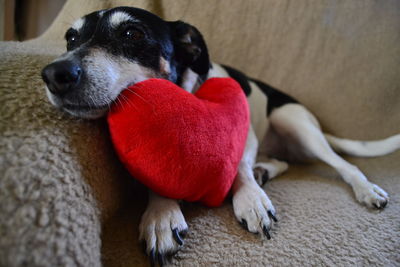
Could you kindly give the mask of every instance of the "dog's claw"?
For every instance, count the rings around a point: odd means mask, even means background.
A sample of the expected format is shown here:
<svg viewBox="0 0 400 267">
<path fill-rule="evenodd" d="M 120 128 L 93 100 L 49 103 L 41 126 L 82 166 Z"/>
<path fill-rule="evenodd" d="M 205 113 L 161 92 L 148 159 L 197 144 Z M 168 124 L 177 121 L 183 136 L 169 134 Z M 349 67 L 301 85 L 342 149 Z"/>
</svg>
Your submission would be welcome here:
<svg viewBox="0 0 400 267">
<path fill-rule="evenodd" d="M 267 212 L 269 217 L 273 219 L 272 220 L 275 222 L 278 222 L 278 220 L 275 215 L 276 214 L 273 214 L 271 210 L 268 210 Z"/>
<path fill-rule="evenodd" d="M 183 230 L 179 232 L 180 237 L 184 239 L 184 237 L 185 239 L 188 232 L 188 230 L 186 229 Z"/>
<path fill-rule="evenodd" d="M 263 228 L 263 232 L 264 234 L 267 238 L 269 241 L 271 238 L 271 236 L 266 226 L 264 224 Z"/>
<path fill-rule="evenodd" d="M 244 219 L 242 219 L 240 223 L 244 229 L 248 231 L 248 225 L 246 220 Z"/>
<path fill-rule="evenodd" d="M 383 209 L 387 206 L 388 202 L 389 201 L 385 200 L 384 201 L 377 203 L 379 204 L 373 203 L 373 206 L 377 209 Z"/>
<path fill-rule="evenodd" d="M 155 266 L 156 261 L 156 257 L 154 247 L 150 252 L 149 256 L 150 258 L 150 264 L 152 267 Z"/>
<path fill-rule="evenodd" d="M 181 246 L 183 245 L 183 241 L 179 233 L 177 228 L 176 228 L 172 230 L 173 234 L 173 236 L 175 240 L 178 244 L 180 246 Z"/>
<path fill-rule="evenodd" d="M 377 209 L 384 209 L 386 206 L 388 202 L 387 201 L 380 203 L 380 206 L 379 206 L 375 203 L 373 203 L 373 206 Z"/>
<path fill-rule="evenodd" d="M 268 170 L 265 170 L 265 171 L 262 176 L 262 183 L 263 185 L 270 179 Z"/>
<path fill-rule="evenodd" d="M 164 266 L 165 260 L 164 255 L 160 253 L 156 253 L 159 255 L 157 255 L 158 261 L 160 267 Z"/>
<path fill-rule="evenodd" d="M 155 251 L 155 248 L 152 248 L 149 254 L 150 264 L 152 267 L 157 265 L 161 267 L 165 265 L 177 251 L 171 251 L 171 253 L 169 253 L 163 254 Z M 176 228 L 172 230 L 173 236 L 175 240 L 179 245 L 180 246 L 182 246 L 184 242 L 183 241 L 181 236 L 185 236 L 187 232 L 186 230 L 182 230 L 180 233 L 177 228 Z M 145 251 L 146 251 L 146 242 L 142 242 L 143 246 Z"/>
<path fill-rule="evenodd" d="M 150 201 L 146 210 L 142 216 L 139 228 L 139 239 L 147 242 L 147 254 L 149 258 L 149 262 L 153 266 L 167 265 L 170 259 L 170 255 L 174 254 L 181 249 L 184 244 L 184 240 L 182 237 L 188 229 L 188 227 L 181 210 L 178 202 L 175 200 L 165 198 L 151 194 Z"/>
<path fill-rule="evenodd" d="M 147 254 L 147 245 L 145 241 L 142 241 L 141 244 L 143 253 L 146 254 Z"/>
</svg>

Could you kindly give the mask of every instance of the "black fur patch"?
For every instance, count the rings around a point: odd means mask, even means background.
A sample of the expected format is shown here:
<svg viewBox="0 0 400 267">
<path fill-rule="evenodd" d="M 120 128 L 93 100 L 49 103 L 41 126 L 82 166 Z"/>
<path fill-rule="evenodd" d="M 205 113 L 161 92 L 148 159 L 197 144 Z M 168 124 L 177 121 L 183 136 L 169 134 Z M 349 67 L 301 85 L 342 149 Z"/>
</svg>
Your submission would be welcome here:
<svg viewBox="0 0 400 267">
<path fill-rule="evenodd" d="M 229 76 L 238 82 L 242 88 L 246 96 L 249 96 L 251 93 L 251 87 L 249 82 L 252 81 L 257 84 L 257 85 L 267 97 L 268 99 L 267 112 L 268 116 L 272 111 L 274 109 L 290 103 L 298 103 L 298 101 L 282 92 L 274 88 L 267 84 L 257 80 L 248 78 L 245 74 L 237 70 L 225 65 L 220 65 L 228 72 Z"/>
<path fill-rule="evenodd" d="M 251 87 L 249 83 L 249 78 L 243 73 L 237 70 L 225 65 L 221 65 L 227 72 L 231 78 L 232 78 L 238 82 L 242 88 L 246 96 L 249 96 L 251 93 Z"/>
<path fill-rule="evenodd" d="M 178 77 L 177 84 L 182 84 L 182 76 L 187 69 L 189 68 L 199 75 L 199 78 L 204 82 L 211 66 L 209 58 L 208 50 L 203 37 L 199 31 L 193 26 L 181 21 L 176 21 L 172 22 L 168 22 L 170 29 L 172 41 L 174 45 L 174 57 L 176 64 L 177 75 Z"/>
<path fill-rule="evenodd" d="M 299 102 L 290 96 L 274 88 L 267 84 L 257 80 L 253 79 L 251 80 L 256 83 L 258 86 L 263 92 L 263 93 L 267 95 L 268 99 L 267 111 L 267 115 L 268 115 L 274 110 L 272 109 L 278 108 L 286 104 L 293 103 L 299 103 Z"/>
</svg>

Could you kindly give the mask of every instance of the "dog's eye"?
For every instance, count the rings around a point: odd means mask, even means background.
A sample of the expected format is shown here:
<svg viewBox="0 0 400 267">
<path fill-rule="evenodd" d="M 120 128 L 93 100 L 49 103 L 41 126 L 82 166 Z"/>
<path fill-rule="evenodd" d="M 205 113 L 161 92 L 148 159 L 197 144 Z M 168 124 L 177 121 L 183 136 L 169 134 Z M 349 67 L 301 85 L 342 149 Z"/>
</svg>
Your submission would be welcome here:
<svg viewBox="0 0 400 267">
<path fill-rule="evenodd" d="M 66 37 L 67 45 L 67 49 L 68 51 L 72 49 L 77 45 L 77 40 L 78 42 L 79 36 L 77 35 L 71 35 Z"/>
<path fill-rule="evenodd" d="M 79 38 L 79 34 L 74 30 L 70 30 L 66 33 L 65 38 L 67 42 L 67 47 L 71 47 L 77 42 Z"/>
<path fill-rule="evenodd" d="M 121 36 L 126 39 L 131 40 L 137 41 L 138 40 L 142 39 L 144 37 L 144 33 L 141 31 L 133 27 L 129 27 L 125 29 L 122 32 Z"/>
<path fill-rule="evenodd" d="M 77 36 L 76 35 L 72 35 L 72 36 L 67 37 L 67 42 L 71 43 L 76 41 L 77 40 Z"/>
</svg>

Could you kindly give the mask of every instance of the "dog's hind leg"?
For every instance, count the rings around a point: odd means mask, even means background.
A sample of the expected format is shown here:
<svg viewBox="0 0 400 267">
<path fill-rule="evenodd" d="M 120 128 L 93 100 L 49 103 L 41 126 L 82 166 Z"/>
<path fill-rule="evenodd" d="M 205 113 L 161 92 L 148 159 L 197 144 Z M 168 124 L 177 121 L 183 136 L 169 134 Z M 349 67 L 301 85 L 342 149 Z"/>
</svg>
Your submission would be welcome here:
<svg viewBox="0 0 400 267">
<path fill-rule="evenodd" d="M 257 182 L 260 186 L 264 185 L 267 181 L 281 174 L 287 170 L 288 169 L 288 165 L 286 162 L 277 160 L 278 159 L 270 159 L 264 156 L 262 157 L 257 158 L 257 162 L 254 166 L 253 168 L 254 176 Z"/>
<path fill-rule="evenodd" d="M 288 104 L 274 110 L 270 116 L 270 123 L 273 128 L 286 143 L 289 153 L 293 153 L 298 155 L 302 154 L 305 157 L 316 158 L 321 160 L 336 169 L 346 182 L 351 185 L 358 201 L 365 204 L 369 207 L 374 207 L 380 209 L 385 207 L 388 202 L 388 194 L 378 186 L 369 182 L 364 174 L 355 166 L 349 163 L 336 154 L 330 146 L 328 142 L 325 138 L 316 119 L 306 108 L 299 104 Z"/>
</svg>

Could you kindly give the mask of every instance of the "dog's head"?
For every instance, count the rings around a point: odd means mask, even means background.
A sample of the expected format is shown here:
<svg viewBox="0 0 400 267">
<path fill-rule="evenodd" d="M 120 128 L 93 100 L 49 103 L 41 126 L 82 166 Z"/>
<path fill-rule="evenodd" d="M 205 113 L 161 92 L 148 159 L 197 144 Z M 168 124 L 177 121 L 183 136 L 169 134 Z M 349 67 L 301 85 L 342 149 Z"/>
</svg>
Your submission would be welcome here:
<svg viewBox="0 0 400 267">
<path fill-rule="evenodd" d="M 151 78 L 164 78 L 180 85 L 183 81 L 183 75 L 189 71 L 201 78 L 205 78 L 210 67 L 208 52 L 203 38 L 200 33 L 195 27 L 180 21 L 168 22 L 145 10 L 129 7 L 119 7 L 113 9 L 94 12 L 79 19 L 66 31 L 67 52 L 45 67 L 42 71 L 42 77 L 46 84 L 46 91 L 51 103 L 57 107 L 75 116 L 86 118 L 97 118 L 103 116 L 122 90 L 135 83 Z"/>
</svg>

